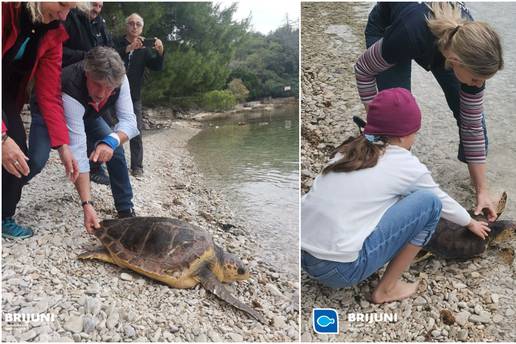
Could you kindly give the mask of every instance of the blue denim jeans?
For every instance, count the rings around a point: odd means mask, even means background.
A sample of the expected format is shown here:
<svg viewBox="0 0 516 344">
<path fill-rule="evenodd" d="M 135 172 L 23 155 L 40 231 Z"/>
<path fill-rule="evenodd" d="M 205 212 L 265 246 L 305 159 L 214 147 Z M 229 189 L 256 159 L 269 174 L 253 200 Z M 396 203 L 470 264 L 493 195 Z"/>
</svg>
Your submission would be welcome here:
<svg viewBox="0 0 516 344">
<path fill-rule="evenodd" d="M 433 66 L 431 71 L 444 93 L 448 105 L 454 116 L 458 127 L 460 127 L 460 90 L 461 86 L 452 69 L 448 70 L 443 66 Z M 391 88 L 401 87 L 411 91 L 411 65 L 412 61 L 408 60 L 397 64 L 391 68 L 383 72 L 376 76 L 378 91 Z M 382 38 L 389 25 L 380 13 L 380 8 L 377 4 L 369 14 L 368 21 L 365 30 L 365 35 L 366 47 L 368 48 L 377 41 Z M 486 154 L 488 147 L 488 143 L 487 130 L 485 120 L 485 113 L 482 114 L 482 124 L 484 133 Z M 464 154 L 464 148 L 460 139 L 457 158 L 462 162 L 466 162 Z"/>
<path fill-rule="evenodd" d="M 133 208 L 132 198 L 133 198 L 132 188 L 130 182 L 124 150 L 121 144 L 114 152 L 112 159 L 106 163 L 109 174 L 111 190 L 114 200 L 116 211 L 124 211 Z M 30 173 L 27 179 L 29 180 L 42 171 L 49 157 L 50 148 L 50 140 L 47 128 L 40 113 L 32 112 L 32 119 L 29 137 L 29 161 Z M 112 131 L 105 121 L 100 117 L 98 118 L 90 118 L 84 120 L 86 134 L 88 138 L 96 142 L 102 139 Z"/>
<path fill-rule="evenodd" d="M 440 218 L 442 204 L 439 198 L 429 191 L 419 190 L 405 197 L 387 210 L 374 230 L 366 239 L 357 259 L 353 262 L 345 263 L 325 260 L 317 258 L 302 250 L 301 264 L 304 271 L 324 285 L 334 288 L 348 287 L 360 283 L 393 259 L 396 254 L 408 243 L 423 247 L 430 239 Z"/>
</svg>

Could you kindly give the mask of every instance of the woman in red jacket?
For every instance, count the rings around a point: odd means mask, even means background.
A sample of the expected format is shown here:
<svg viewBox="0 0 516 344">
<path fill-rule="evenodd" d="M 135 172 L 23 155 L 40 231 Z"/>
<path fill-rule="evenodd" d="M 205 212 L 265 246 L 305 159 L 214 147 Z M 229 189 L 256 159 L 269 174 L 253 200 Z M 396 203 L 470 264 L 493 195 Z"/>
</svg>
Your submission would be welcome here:
<svg viewBox="0 0 516 344">
<path fill-rule="evenodd" d="M 21 110 L 26 100 L 28 83 L 33 79 L 37 99 L 48 129 L 52 147 L 58 150 L 61 160 L 65 167 L 67 176 L 74 181 L 78 175 L 77 163 L 73 158 L 68 146 L 69 140 L 61 99 L 61 76 L 62 44 L 69 37 L 60 21 L 65 20 L 69 10 L 76 5 L 70 2 L 10 3 L 2 2 L 2 168 L 2 237 L 23 238 L 30 237 L 33 233 L 31 229 L 17 224 L 13 218 L 17 204 L 20 200 L 24 179 L 28 174 L 26 134 L 20 115 Z"/>
</svg>

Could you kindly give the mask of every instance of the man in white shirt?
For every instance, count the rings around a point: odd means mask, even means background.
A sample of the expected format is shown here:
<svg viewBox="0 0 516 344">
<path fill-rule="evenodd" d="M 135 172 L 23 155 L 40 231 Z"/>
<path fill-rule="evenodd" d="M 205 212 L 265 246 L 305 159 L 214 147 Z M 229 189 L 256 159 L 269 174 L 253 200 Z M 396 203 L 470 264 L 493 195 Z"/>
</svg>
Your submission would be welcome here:
<svg viewBox="0 0 516 344">
<path fill-rule="evenodd" d="M 110 184 L 115 204 L 119 218 L 135 216 L 132 201 L 133 196 L 124 152 L 122 144 L 139 134 L 133 109 L 128 80 L 123 62 L 117 52 L 113 48 L 99 46 L 94 48 L 87 53 L 84 60 L 64 68 L 62 74 L 62 92 L 63 106 L 70 137 L 70 147 L 75 158 L 78 162 L 80 174 L 75 184 L 76 188 L 79 193 L 84 213 L 84 222 L 87 232 L 92 233 L 99 224 L 90 194 L 89 161 L 106 163 L 109 172 Z M 105 111 L 110 111 L 116 115 L 118 122 L 112 130 L 102 117 Z M 48 158 L 48 149 L 45 154 L 40 154 L 32 157 L 41 170 Z M 96 143 L 95 148 L 88 158 L 87 154 L 87 137 Z M 36 135 L 43 136 L 46 132 L 46 128 L 38 127 L 31 129 L 31 136 Z"/>
</svg>

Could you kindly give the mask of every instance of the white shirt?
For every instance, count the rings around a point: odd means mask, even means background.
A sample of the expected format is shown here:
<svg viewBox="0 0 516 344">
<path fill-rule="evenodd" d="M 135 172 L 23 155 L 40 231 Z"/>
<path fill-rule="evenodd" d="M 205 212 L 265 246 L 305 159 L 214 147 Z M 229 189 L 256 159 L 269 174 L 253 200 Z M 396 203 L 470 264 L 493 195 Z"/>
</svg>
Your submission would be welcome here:
<svg viewBox="0 0 516 344">
<path fill-rule="evenodd" d="M 62 95 L 64 112 L 70 137 L 70 148 L 74 157 L 78 162 L 80 173 L 89 172 L 89 163 L 87 153 L 87 149 L 86 136 L 83 118 L 84 117 L 85 109 L 82 104 L 68 94 L 64 93 Z M 130 93 L 130 88 L 127 76 L 124 76 L 119 96 L 115 104 L 116 115 L 119 121 L 115 126 L 114 131 L 120 131 L 126 134 L 130 139 L 138 135 L 139 133 Z"/>
<path fill-rule="evenodd" d="M 343 262 L 352 262 L 356 260 L 365 240 L 373 231 L 386 211 L 403 197 L 417 190 L 427 190 L 436 194 L 442 202 L 442 217 L 462 226 L 469 224 L 471 217 L 465 209 L 439 188 L 432 178 L 426 166 L 407 150 L 395 145 L 388 145 L 384 153 L 379 159 L 377 165 L 371 168 L 350 172 L 330 172 L 325 175 L 320 175 L 316 178 L 310 191 L 302 198 L 301 211 L 301 248 L 319 259 Z M 340 158 L 340 153 L 333 161 Z"/>
</svg>

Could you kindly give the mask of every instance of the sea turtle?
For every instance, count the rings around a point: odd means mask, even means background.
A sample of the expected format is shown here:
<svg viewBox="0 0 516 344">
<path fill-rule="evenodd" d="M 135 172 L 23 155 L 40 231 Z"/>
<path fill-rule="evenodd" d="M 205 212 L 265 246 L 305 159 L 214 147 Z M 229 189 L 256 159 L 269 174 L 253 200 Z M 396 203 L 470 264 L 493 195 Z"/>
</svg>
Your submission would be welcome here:
<svg viewBox="0 0 516 344">
<path fill-rule="evenodd" d="M 231 295 L 221 282 L 228 282 L 238 280 L 244 280 L 249 278 L 249 272 L 238 258 L 226 252 L 215 244 L 211 236 L 197 227 L 176 219 L 160 217 L 134 217 L 122 219 L 110 219 L 102 221 L 100 229 L 95 230 L 94 234 L 102 242 L 102 248 L 79 255 L 79 259 L 96 259 L 130 269 L 138 273 L 167 284 L 175 288 L 191 288 L 199 283 L 205 288 L 220 298 L 265 324 L 267 324 L 263 316 Z"/>
<path fill-rule="evenodd" d="M 497 219 L 488 225 L 491 230 L 486 240 L 481 239 L 465 227 L 460 226 L 441 218 L 431 239 L 416 258 L 416 263 L 428 257 L 430 253 L 446 259 L 454 259 L 465 260 L 482 254 L 490 244 L 506 230 L 516 231 L 516 222 L 507 220 L 499 221 L 498 219 L 505 208 L 507 195 L 504 191 L 497 206 Z M 480 215 L 474 215 L 470 210 L 470 214 L 477 220 L 487 222 L 486 216 L 482 214 Z"/>
</svg>

